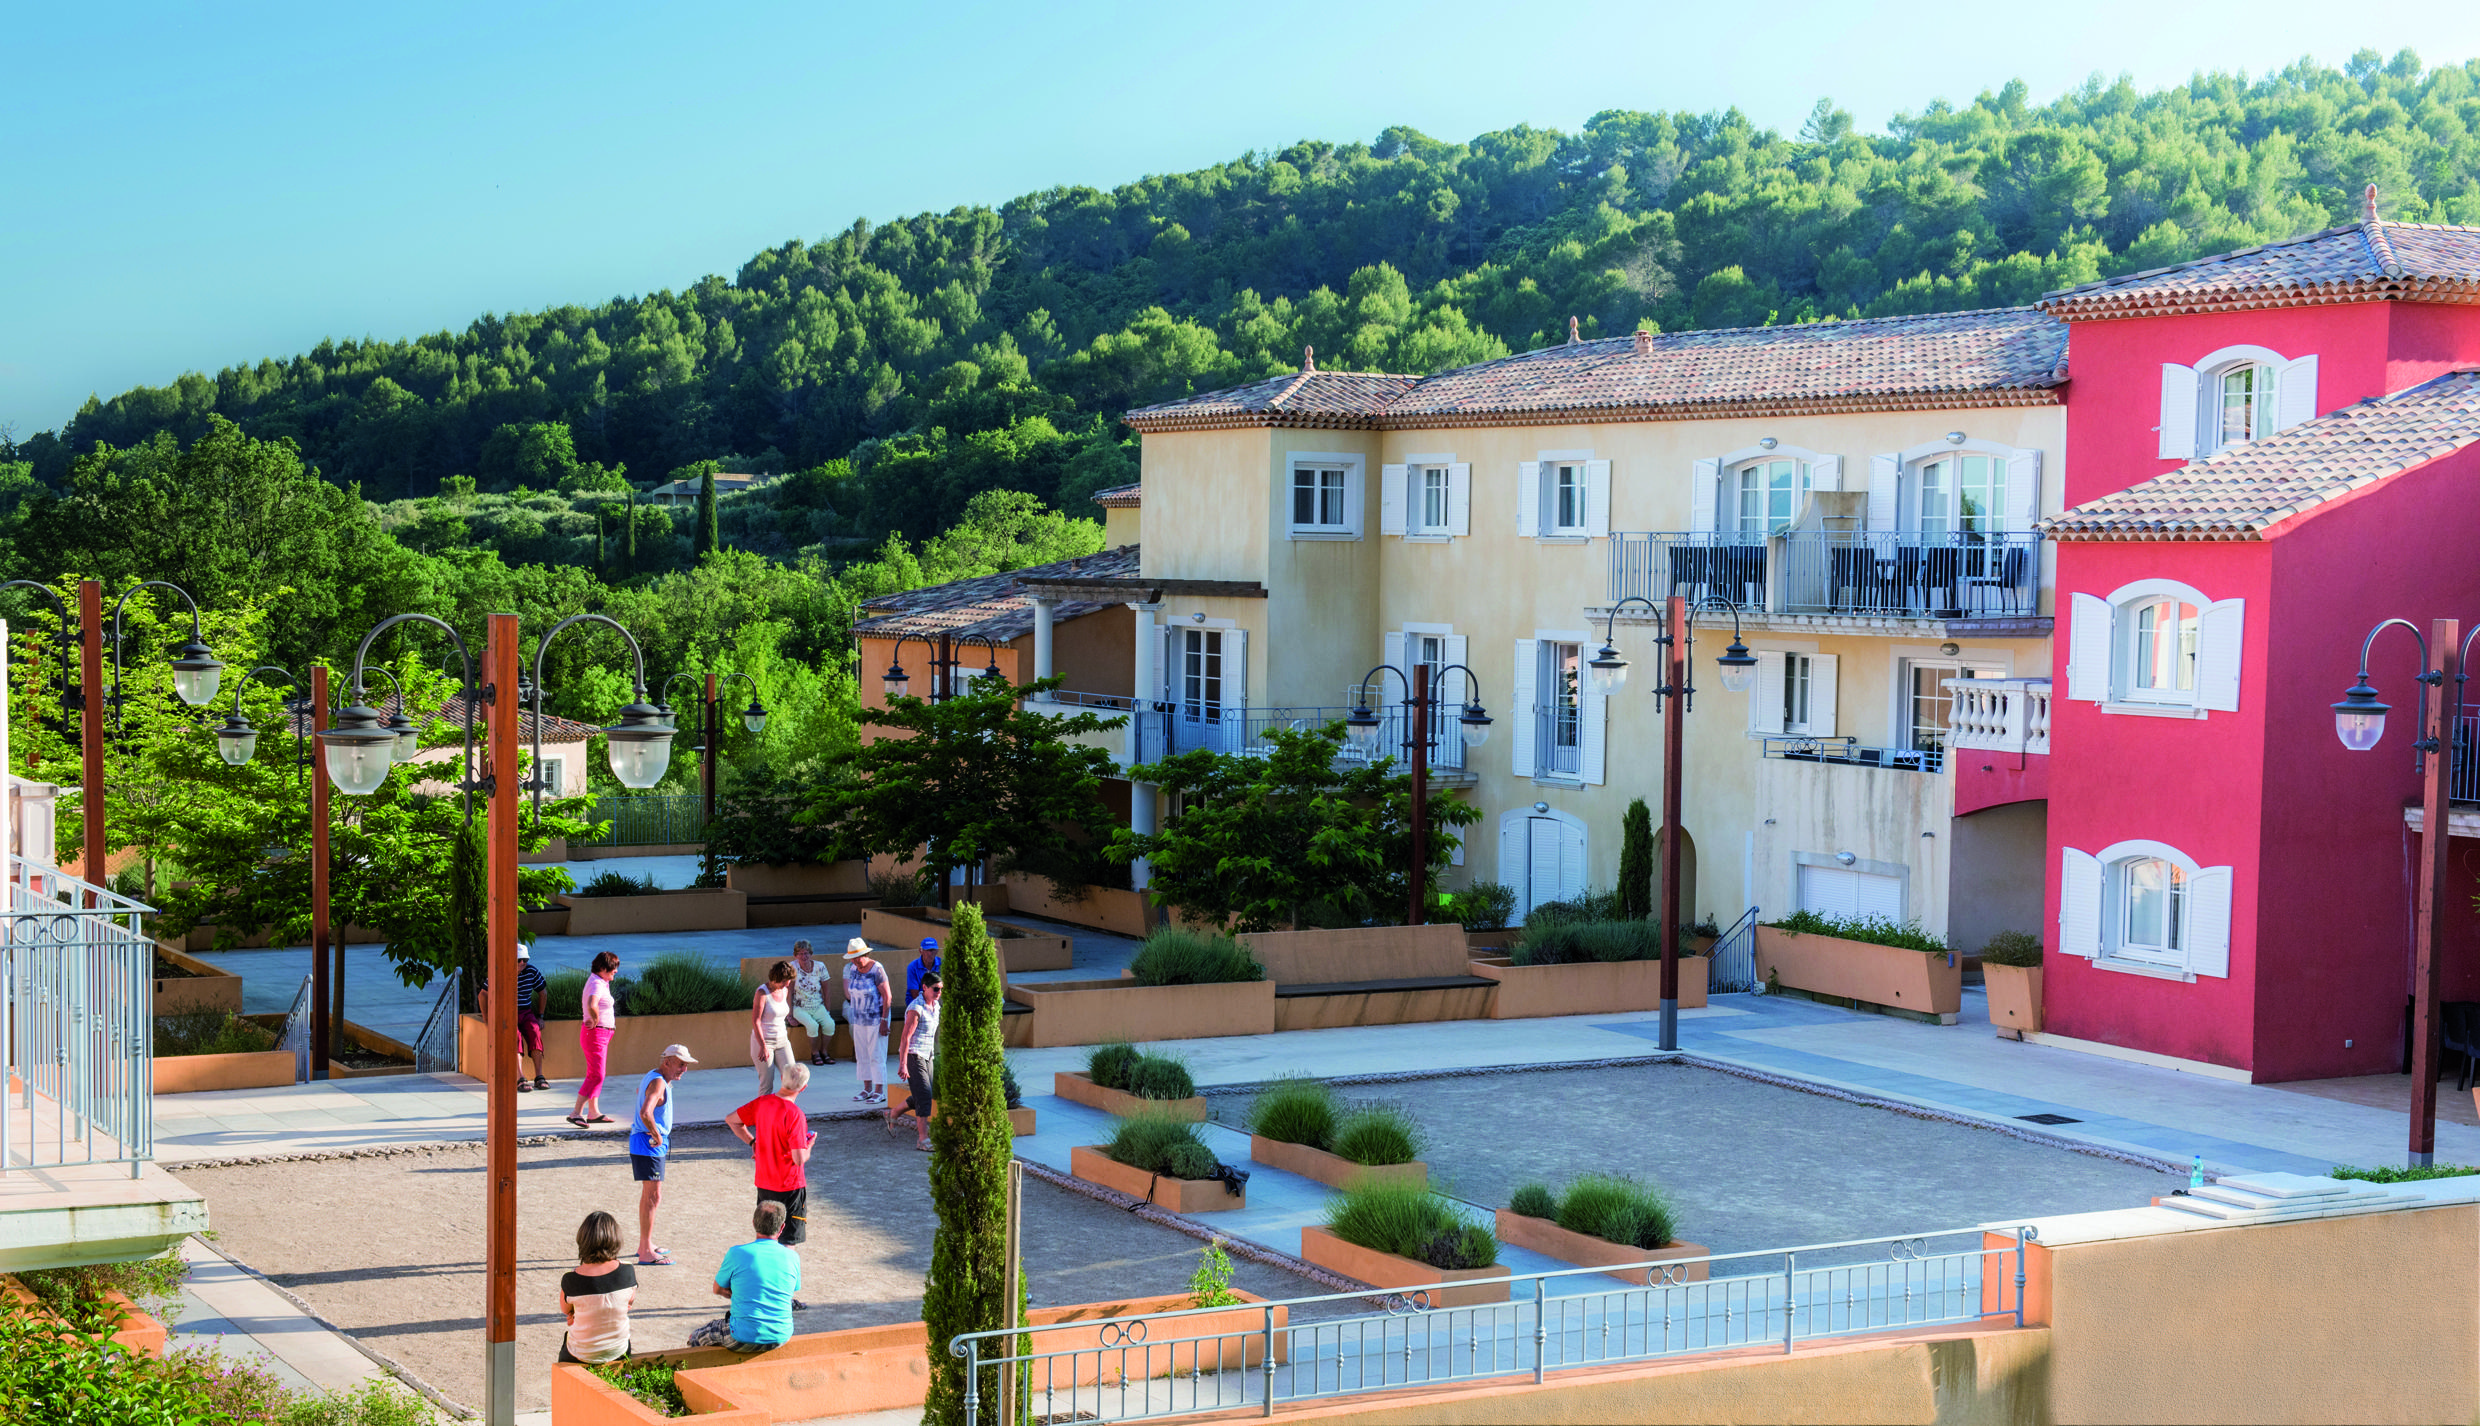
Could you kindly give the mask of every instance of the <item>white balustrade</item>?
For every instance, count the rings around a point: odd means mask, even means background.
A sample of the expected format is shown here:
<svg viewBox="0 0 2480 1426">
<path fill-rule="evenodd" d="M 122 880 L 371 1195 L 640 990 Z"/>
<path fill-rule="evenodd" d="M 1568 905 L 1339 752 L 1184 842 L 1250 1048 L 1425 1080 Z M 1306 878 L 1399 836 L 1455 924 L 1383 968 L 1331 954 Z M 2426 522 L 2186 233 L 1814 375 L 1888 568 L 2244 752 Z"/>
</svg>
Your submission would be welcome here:
<svg viewBox="0 0 2480 1426">
<path fill-rule="evenodd" d="M 2050 679 L 1946 679 L 1953 700 L 1949 713 L 1949 726 L 1954 748 L 2047 754 L 2049 750 L 2050 711 L 2052 684 Z"/>
</svg>

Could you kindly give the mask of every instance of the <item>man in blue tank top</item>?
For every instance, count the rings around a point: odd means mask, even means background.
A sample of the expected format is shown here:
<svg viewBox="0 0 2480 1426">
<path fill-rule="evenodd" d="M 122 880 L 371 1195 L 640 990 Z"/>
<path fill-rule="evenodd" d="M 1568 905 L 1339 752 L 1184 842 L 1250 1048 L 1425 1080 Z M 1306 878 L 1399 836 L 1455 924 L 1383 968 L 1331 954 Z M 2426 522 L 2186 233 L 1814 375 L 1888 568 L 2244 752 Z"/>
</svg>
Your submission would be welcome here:
<svg viewBox="0 0 2480 1426">
<path fill-rule="evenodd" d="M 676 1043 L 666 1046 L 658 1066 L 641 1079 L 628 1145 L 634 1179 L 640 1183 L 638 1263 L 650 1266 L 671 1264 L 669 1253 L 655 1245 L 652 1235 L 655 1214 L 659 1205 L 673 1121 L 670 1087 L 690 1065 L 697 1063 L 685 1045 Z"/>
</svg>

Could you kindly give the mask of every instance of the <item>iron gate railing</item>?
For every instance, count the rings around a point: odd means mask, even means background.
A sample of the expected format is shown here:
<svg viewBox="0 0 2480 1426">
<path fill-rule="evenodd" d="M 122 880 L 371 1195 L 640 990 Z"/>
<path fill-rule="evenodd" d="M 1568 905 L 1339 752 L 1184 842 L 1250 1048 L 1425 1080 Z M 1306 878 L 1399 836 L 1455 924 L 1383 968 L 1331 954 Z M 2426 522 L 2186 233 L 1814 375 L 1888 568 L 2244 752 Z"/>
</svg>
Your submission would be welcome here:
<svg viewBox="0 0 2480 1426">
<path fill-rule="evenodd" d="M 314 1009 L 312 997 L 312 978 L 305 974 L 288 1011 L 279 1039 L 278 1048 L 292 1052 L 295 1060 L 295 1083 L 307 1083 L 311 1080 L 313 1049 Z"/>
<path fill-rule="evenodd" d="M 1754 950 L 1758 908 L 1750 907 L 1709 949 L 1708 993 L 1748 992 L 1755 989 L 1757 984 Z"/>
<path fill-rule="evenodd" d="M 701 843 L 705 837 L 705 821 L 701 794 L 639 794 L 601 797 L 587 820 L 610 823 L 609 831 L 601 837 L 576 843 L 581 846 L 645 846 Z"/>
<path fill-rule="evenodd" d="M 459 1063 L 458 1049 L 461 997 L 461 970 L 451 970 L 413 1044 L 416 1074 L 435 1074 L 455 1071 Z"/>
<path fill-rule="evenodd" d="M 952 1338 L 948 1350 L 967 1363 L 965 1416 L 978 1426 L 1004 1371 L 1016 1374 L 1016 1414 L 1050 1421 L 1155 1419 L 1253 1407 L 1266 1416 L 1283 1403 L 1528 1376 L 1537 1383 L 1558 1371 L 1778 1344 L 1788 1354 L 1801 1342 L 1914 1327 L 1998 1319 L 2022 1326 L 2027 1244 L 2036 1239 L 2028 1225 L 2003 1234 L 1974 1229 L 1484 1280 L 1489 1290 L 1506 1283 L 1506 1301 L 1448 1306 L 1445 1294 L 1470 1292 L 1471 1283 L 1389 1293 L 1373 1291 L 970 1333 Z M 1382 1312 L 1294 1322 L 1297 1309 L 1379 1300 Z M 1615 1287 L 1604 1273 L 1642 1273 L 1643 1286 Z M 1950 1251 L 1930 1251 L 1937 1239 L 1958 1240 Z M 1003 1339 L 1032 1339 L 1029 1350 Z"/>
<path fill-rule="evenodd" d="M 128 1163 L 133 1178 L 153 1155 L 151 1048 L 154 943 L 143 932 L 143 920 L 154 908 L 15 855 L 6 853 L 6 913 L 0 916 L 0 1042 L 15 1092 L 0 1086 L 0 1171 L 74 1163 Z"/>
</svg>

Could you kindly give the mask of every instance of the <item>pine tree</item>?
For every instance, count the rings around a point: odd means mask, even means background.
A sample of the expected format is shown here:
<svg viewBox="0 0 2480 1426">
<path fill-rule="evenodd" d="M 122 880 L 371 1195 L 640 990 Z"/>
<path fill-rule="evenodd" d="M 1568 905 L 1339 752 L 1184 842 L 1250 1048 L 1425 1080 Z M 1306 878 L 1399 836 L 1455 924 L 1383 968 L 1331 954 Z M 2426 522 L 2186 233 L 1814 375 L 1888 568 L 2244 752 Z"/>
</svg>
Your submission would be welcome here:
<svg viewBox="0 0 2480 1426">
<path fill-rule="evenodd" d="M 978 905 L 966 901 L 955 908 L 943 971 L 943 1013 L 937 1056 L 937 1113 L 931 1124 L 930 1186 L 938 1221 L 922 1307 L 930 1371 L 923 1420 L 944 1425 L 964 1422 L 965 1373 L 961 1359 L 950 1355 L 947 1344 L 960 1334 L 1004 1327 L 1005 1181 L 1014 1146 L 1003 1087 L 1002 994 L 997 953 Z M 998 1372 L 985 1368 L 978 1387 L 982 1420 L 996 1419 Z M 994 1339 L 982 1347 L 985 1358 L 1005 1339 Z"/>
<path fill-rule="evenodd" d="M 1638 798 L 1631 802 L 1624 813 L 1617 888 L 1620 916 L 1629 919 L 1642 919 L 1653 914 L 1652 892 L 1655 873 L 1650 813 L 1644 799 Z"/>
<path fill-rule="evenodd" d="M 713 469 L 710 462 L 700 475 L 697 515 L 696 554 L 701 557 L 720 549 L 719 515 Z"/>
</svg>

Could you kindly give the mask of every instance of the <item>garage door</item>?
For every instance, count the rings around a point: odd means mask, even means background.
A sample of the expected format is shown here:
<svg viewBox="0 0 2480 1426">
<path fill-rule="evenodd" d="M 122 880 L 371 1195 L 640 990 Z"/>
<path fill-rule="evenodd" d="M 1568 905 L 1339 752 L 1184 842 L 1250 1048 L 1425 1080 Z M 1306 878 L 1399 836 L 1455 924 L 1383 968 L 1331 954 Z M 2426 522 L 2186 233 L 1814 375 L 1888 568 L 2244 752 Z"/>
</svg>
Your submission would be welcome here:
<svg viewBox="0 0 2480 1426">
<path fill-rule="evenodd" d="M 1902 879 L 1895 876 L 1868 873 L 1840 867 L 1803 865 L 1797 868 L 1798 909 L 1837 919 L 1880 919 L 1900 924 L 1903 920 Z"/>
</svg>

